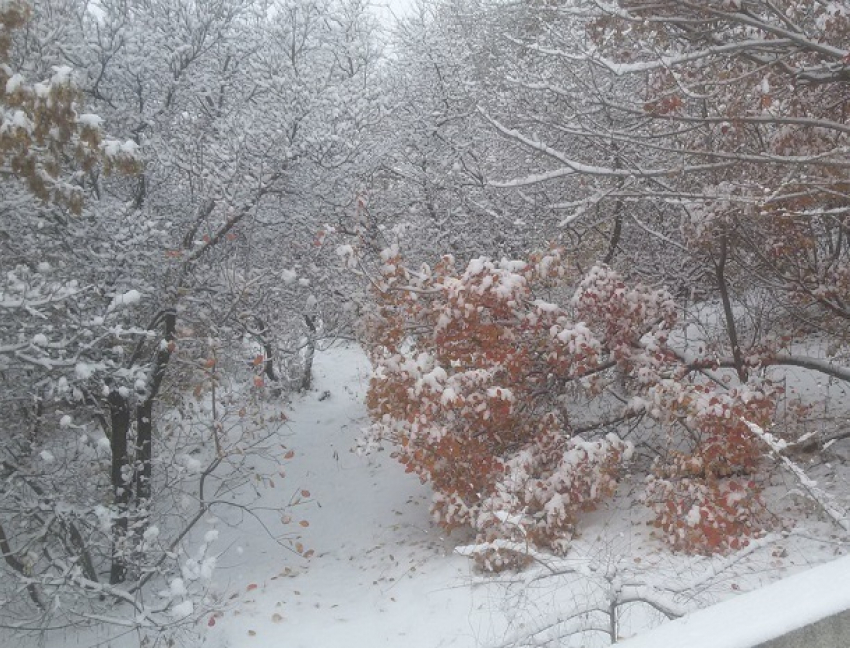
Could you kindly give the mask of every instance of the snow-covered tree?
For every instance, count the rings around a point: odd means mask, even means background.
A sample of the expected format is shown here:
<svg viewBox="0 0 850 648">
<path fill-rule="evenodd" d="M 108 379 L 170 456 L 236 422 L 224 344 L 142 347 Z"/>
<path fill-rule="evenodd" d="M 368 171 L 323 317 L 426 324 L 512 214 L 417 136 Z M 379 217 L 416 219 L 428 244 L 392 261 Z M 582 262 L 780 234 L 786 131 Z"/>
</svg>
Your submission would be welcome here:
<svg viewBox="0 0 850 648">
<path fill-rule="evenodd" d="M 206 539 L 187 557 L 192 527 L 215 506 L 213 493 L 228 480 L 242 480 L 246 454 L 275 427 L 261 416 L 263 367 L 272 381 L 290 336 L 294 354 L 309 330 L 315 338 L 341 318 L 340 274 L 326 270 L 339 262 L 332 246 L 314 246 L 338 215 L 325 206 L 353 204 L 363 131 L 381 116 L 371 79 L 379 54 L 365 4 L 359 2 L 265 3 L 231 0 L 129 3 L 48 0 L 2 4 L 0 165 L 4 168 L 0 249 L 0 405 L 6 423 L 0 461 L 3 478 L 2 550 L 5 586 L 26 588 L 29 601 L 5 596 L 3 610 L 23 630 L 39 631 L 55 614 L 72 623 L 101 620 L 160 630 L 198 612 L 209 567 Z M 152 604 L 151 589 L 180 577 L 187 589 Z M 192 560 L 192 587 L 184 573 Z"/>
<path fill-rule="evenodd" d="M 576 276 L 549 299 L 561 309 L 572 303 L 579 321 L 604 328 L 595 338 L 613 355 L 599 390 L 609 396 L 603 411 L 620 415 L 561 428 L 567 438 L 579 428 L 601 434 L 639 416 L 655 433 L 642 438 L 663 459 L 653 468 L 647 500 L 656 507 L 656 523 L 673 546 L 692 551 L 728 550 L 759 525 L 758 485 L 750 482 L 767 447 L 750 426 L 767 424 L 782 390 L 773 388 L 791 366 L 847 381 L 846 319 L 843 305 L 846 191 L 840 169 L 846 168 L 845 83 L 847 8 L 843 3 L 601 3 L 578 0 L 554 3 L 440 2 L 410 34 L 432 41 L 413 56 L 399 55 L 401 78 L 415 88 L 416 74 L 403 75 L 405 63 L 438 88 L 443 77 L 453 80 L 449 92 L 438 90 L 433 115 L 452 108 L 452 118 L 420 130 L 440 146 L 399 149 L 425 160 L 449 159 L 458 177 L 432 168 L 423 187 L 440 187 L 443 203 L 436 211 L 454 236 L 468 236 L 468 248 L 494 249 L 489 238 L 465 223 L 471 199 L 490 205 L 482 225 L 504 231 L 501 213 L 535 221 L 540 244 L 557 239 Z M 486 353 L 494 339 L 473 333 L 488 312 L 488 325 L 521 349 L 522 315 L 500 313 L 501 304 L 475 301 L 503 282 L 497 253 L 488 286 L 467 285 L 478 272 L 409 266 L 394 284 L 379 282 L 377 322 L 400 320 L 382 308 L 407 300 L 398 336 L 375 340 L 380 365 L 393 379 L 377 383 L 376 427 L 403 444 L 399 454 L 426 476 L 474 528 L 481 518 L 463 493 L 456 502 L 433 473 L 454 464 L 428 444 L 455 443 L 457 412 L 452 398 L 423 414 L 438 432 L 425 431 L 415 412 L 430 365 L 413 358 L 423 344 L 436 344 L 451 320 Z M 679 323 L 668 331 L 669 344 L 651 344 L 660 364 L 649 369 L 609 345 L 631 330 L 618 302 L 637 279 L 669 288 Z M 451 350 L 436 362 L 450 376 L 469 360 Z M 472 154 L 477 153 L 477 186 L 464 192 L 459 187 Z M 538 369 L 497 387 L 516 391 L 552 369 Z M 605 284 L 589 302 L 577 297 L 582 277 Z M 807 356 L 800 342 L 817 329 L 830 339 Z M 449 76 L 433 58 L 452 48 L 461 53 Z M 446 196 L 458 196 L 462 234 L 453 231 Z M 411 198 L 416 210 L 434 204 L 420 191 Z M 393 274 L 403 263 L 384 259 L 376 268 Z M 395 186 L 409 192 L 414 184 L 397 172 Z M 791 443 L 799 434 L 792 421 L 783 432 Z M 569 352 L 573 363 L 586 360 L 587 350 Z M 400 217 L 425 230 L 429 219 Z M 604 279 L 609 268 L 622 272 L 622 279 Z M 505 309 L 525 303 L 510 294 Z M 419 321 L 440 312 L 447 320 Z M 568 401 L 576 396 L 567 388 L 560 394 Z M 535 411 L 525 402 L 517 411 Z"/>
</svg>

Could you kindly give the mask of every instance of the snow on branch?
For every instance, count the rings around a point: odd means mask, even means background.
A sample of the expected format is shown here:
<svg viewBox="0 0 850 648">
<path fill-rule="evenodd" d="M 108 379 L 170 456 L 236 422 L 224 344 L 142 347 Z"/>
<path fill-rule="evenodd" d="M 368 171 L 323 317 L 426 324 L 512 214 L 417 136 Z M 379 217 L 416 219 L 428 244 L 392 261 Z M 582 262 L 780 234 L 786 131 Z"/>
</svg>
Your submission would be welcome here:
<svg viewBox="0 0 850 648">
<path fill-rule="evenodd" d="M 850 368 L 835 365 L 826 360 L 808 357 L 780 354 L 774 356 L 759 358 L 759 365 L 764 367 L 771 366 L 795 366 L 827 375 L 842 381 L 850 383 Z M 689 369 L 694 370 L 721 368 L 735 368 L 734 359 L 728 358 L 722 358 L 707 360 L 701 360 L 687 357 L 681 353 L 671 350 Z"/>
<path fill-rule="evenodd" d="M 830 494 L 817 486 L 817 482 L 808 477 L 804 471 L 783 452 L 788 445 L 784 442 L 754 423 L 744 420 L 744 422 L 754 435 L 766 444 L 774 455 L 778 457 L 786 468 L 796 477 L 800 484 L 810 496 L 836 525 L 845 531 L 850 531 L 850 518 L 845 510 L 835 500 Z"/>
<path fill-rule="evenodd" d="M 629 179 L 634 177 L 651 178 L 661 178 L 679 174 L 722 169 L 733 165 L 733 161 L 654 169 L 621 169 L 585 164 L 570 158 L 563 153 L 542 142 L 527 137 L 518 131 L 506 126 L 479 107 L 477 112 L 504 136 L 558 161 L 563 166 L 554 170 L 505 181 L 488 181 L 487 185 L 498 188 L 513 188 L 533 185 L 575 175 L 583 175 Z"/>
<path fill-rule="evenodd" d="M 792 44 L 791 39 L 777 39 L 773 40 L 759 39 L 752 39 L 729 44 L 709 47 L 697 51 L 674 55 L 660 57 L 654 60 L 643 61 L 634 63 L 615 63 L 606 59 L 596 58 L 589 55 L 588 60 L 601 66 L 618 76 L 674 67 L 684 64 L 717 56 L 742 52 L 749 52 L 760 49 L 774 50 Z"/>
</svg>

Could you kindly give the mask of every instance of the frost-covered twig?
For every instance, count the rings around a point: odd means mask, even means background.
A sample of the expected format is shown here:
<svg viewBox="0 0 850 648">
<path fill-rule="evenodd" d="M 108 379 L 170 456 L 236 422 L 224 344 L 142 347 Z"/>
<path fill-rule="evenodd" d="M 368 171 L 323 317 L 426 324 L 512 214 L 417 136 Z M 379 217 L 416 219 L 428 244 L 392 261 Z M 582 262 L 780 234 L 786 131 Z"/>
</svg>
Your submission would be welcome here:
<svg viewBox="0 0 850 648">
<path fill-rule="evenodd" d="M 756 539 L 751 539 L 746 547 L 720 559 L 713 559 L 704 573 L 684 582 L 677 578 L 676 587 L 665 587 L 664 589 L 678 595 L 682 595 L 690 593 L 696 594 L 709 586 L 716 578 L 729 570 L 748 556 L 759 550 L 773 545 L 779 540 L 783 538 L 788 534 L 780 534 L 772 533 Z"/>
<path fill-rule="evenodd" d="M 654 588 L 643 586 L 629 586 L 630 590 L 630 594 L 621 596 L 615 603 L 619 606 L 631 603 L 642 603 L 650 606 L 671 620 L 684 616 L 689 610 L 669 601 L 659 599 L 655 594 Z"/>
<path fill-rule="evenodd" d="M 775 437 L 756 424 L 744 420 L 744 422 L 754 435 L 764 442 L 769 447 L 773 454 L 781 460 L 783 464 L 797 479 L 802 487 L 836 525 L 845 531 L 850 531 L 850 519 L 847 512 L 840 506 L 830 494 L 818 487 L 816 482 L 808 477 L 804 471 L 783 452 L 786 446 L 785 442 Z"/>
<path fill-rule="evenodd" d="M 582 632 L 591 632 L 608 633 L 608 627 L 596 627 L 588 626 L 585 621 L 589 614 L 596 613 L 607 615 L 609 610 L 598 607 L 591 607 L 570 614 L 539 620 L 530 625 L 524 625 L 520 630 L 512 632 L 499 643 L 492 646 L 492 648 L 523 648 L 527 647 L 549 645 L 551 640 Z"/>
</svg>

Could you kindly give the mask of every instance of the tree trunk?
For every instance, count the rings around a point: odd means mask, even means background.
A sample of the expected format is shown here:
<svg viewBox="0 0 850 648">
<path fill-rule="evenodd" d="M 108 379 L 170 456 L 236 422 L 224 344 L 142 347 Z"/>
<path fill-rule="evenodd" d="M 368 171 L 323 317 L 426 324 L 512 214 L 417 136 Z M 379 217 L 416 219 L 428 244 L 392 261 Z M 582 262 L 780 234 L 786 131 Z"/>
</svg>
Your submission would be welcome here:
<svg viewBox="0 0 850 648">
<path fill-rule="evenodd" d="M 112 528 L 113 540 L 110 579 L 111 585 L 125 581 L 127 568 L 125 553 L 125 547 L 128 525 L 128 504 L 130 500 L 130 484 L 126 482 L 125 477 L 129 465 L 128 442 L 130 423 L 130 409 L 127 399 L 117 391 L 112 391 L 108 396 L 111 418 L 111 484 L 113 492 L 113 499 L 117 512 Z"/>
<path fill-rule="evenodd" d="M 744 361 L 740 345 L 725 272 L 725 268 L 728 255 L 728 234 L 725 230 L 721 235 L 720 242 L 721 246 L 719 258 L 715 264 L 716 277 L 721 298 L 729 341 L 737 375 L 740 382 L 745 383 L 748 378 L 748 371 Z"/>
<path fill-rule="evenodd" d="M 158 396 L 172 352 L 172 344 L 175 338 L 176 320 L 176 310 L 167 310 L 163 314 L 164 330 L 163 342 L 160 346 L 155 357 L 147 390 L 143 401 L 137 406 L 136 411 L 137 432 L 135 450 L 136 471 L 135 476 L 135 499 L 137 504 L 148 507 L 151 496 L 152 464 L 153 409 L 155 401 Z"/>
<path fill-rule="evenodd" d="M 313 315 L 305 315 L 305 322 L 309 330 L 307 338 L 306 354 L 305 359 L 304 370 L 299 391 L 304 392 L 310 390 L 312 385 L 312 369 L 315 352 L 315 335 L 317 331 Z"/>
<path fill-rule="evenodd" d="M 153 411 L 153 398 L 146 398 L 136 409 L 137 433 L 135 451 L 135 500 L 137 504 L 144 506 L 144 502 L 149 502 L 151 495 L 152 461 Z"/>
<path fill-rule="evenodd" d="M 603 260 L 606 265 L 610 265 L 613 261 L 620 244 L 622 233 L 624 214 L 624 202 L 622 198 L 617 198 L 613 209 L 614 223 L 608 244 L 608 249 Z M 622 163 L 618 148 L 617 146 L 613 167 L 619 171 L 622 167 Z M 619 179 L 617 182 L 618 191 L 622 189 L 625 183 L 624 179 Z"/>
<path fill-rule="evenodd" d="M 263 349 L 264 357 L 264 362 L 263 373 L 271 382 L 278 382 L 278 377 L 274 368 L 274 358 L 273 354 L 274 350 L 267 336 L 268 329 L 261 317 L 255 316 L 255 320 L 258 327 L 258 331 L 256 337 Z"/>
</svg>

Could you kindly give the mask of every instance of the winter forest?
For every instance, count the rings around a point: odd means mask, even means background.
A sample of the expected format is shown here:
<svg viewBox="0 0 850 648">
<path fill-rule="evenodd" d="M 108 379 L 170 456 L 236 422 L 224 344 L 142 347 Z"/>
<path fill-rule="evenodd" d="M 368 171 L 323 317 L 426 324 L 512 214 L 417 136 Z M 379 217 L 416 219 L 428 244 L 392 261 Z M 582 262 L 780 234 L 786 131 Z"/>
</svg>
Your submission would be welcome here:
<svg viewBox="0 0 850 648">
<path fill-rule="evenodd" d="M 850 527 L 850 0 L 419 0 L 396 14 L 367 0 L 0 0 L 0 646 L 174 646 L 224 648 L 251 646 L 602 646 L 848 551 Z M 348 571 L 326 577 L 385 614 L 369 617 L 370 635 L 328 635 L 344 610 L 327 598 L 295 607 L 333 561 L 366 574 L 359 590 Z"/>
</svg>

